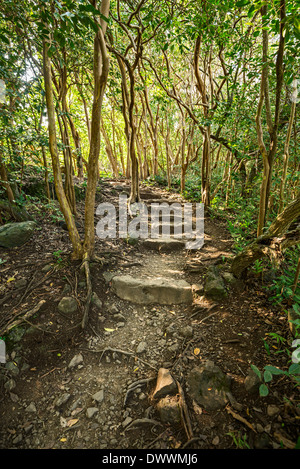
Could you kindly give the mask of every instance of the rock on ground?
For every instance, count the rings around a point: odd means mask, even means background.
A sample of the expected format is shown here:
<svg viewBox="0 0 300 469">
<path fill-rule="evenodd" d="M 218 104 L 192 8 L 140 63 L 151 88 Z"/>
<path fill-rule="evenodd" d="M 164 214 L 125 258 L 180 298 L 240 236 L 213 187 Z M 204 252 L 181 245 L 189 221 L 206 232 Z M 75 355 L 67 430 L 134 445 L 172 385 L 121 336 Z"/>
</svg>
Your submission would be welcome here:
<svg viewBox="0 0 300 469">
<path fill-rule="evenodd" d="M 190 303 L 193 301 L 193 297 L 191 287 L 186 281 L 166 278 L 155 278 L 151 279 L 143 278 L 135 278 L 128 275 L 124 276 L 115 276 L 112 280 L 112 287 L 114 291 L 121 299 L 144 305 L 153 303 L 164 304 L 175 304 Z"/>
<path fill-rule="evenodd" d="M 210 266 L 207 271 L 206 275 L 205 282 L 204 292 L 206 297 L 216 300 L 221 300 L 227 296 L 227 291 L 222 277 L 219 270 L 216 266 Z"/>
<path fill-rule="evenodd" d="M 189 387 L 189 392 L 191 396 L 196 402 L 207 410 L 215 410 L 223 408 L 228 402 L 228 393 L 230 393 L 230 378 L 222 372 L 220 368 L 210 361 L 208 361 L 202 366 L 193 368 L 190 372 L 187 378 L 187 382 Z"/>
<path fill-rule="evenodd" d="M 36 227 L 36 223 L 32 221 L 24 221 L 26 222 L 14 223 L 8 223 L 0 227 L 0 246 L 6 248 L 10 248 L 17 247 L 22 245 L 29 240 L 33 233 Z"/>
</svg>

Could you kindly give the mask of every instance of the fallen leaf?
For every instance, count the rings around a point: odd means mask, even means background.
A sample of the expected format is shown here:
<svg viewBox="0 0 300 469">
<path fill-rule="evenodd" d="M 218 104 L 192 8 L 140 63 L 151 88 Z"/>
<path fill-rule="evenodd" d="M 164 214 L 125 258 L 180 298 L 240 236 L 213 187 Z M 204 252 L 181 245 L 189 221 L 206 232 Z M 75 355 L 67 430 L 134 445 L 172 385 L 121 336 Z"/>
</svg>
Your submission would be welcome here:
<svg viewBox="0 0 300 469">
<path fill-rule="evenodd" d="M 199 355 L 200 351 L 200 349 L 199 348 L 195 348 L 194 350 L 194 354 L 197 355 Z"/>
<path fill-rule="evenodd" d="M 67 426 L 70 427 L 74 425 L 78 422 L 79 419 L 71 419 L 67 422 Z"/>
</svg>

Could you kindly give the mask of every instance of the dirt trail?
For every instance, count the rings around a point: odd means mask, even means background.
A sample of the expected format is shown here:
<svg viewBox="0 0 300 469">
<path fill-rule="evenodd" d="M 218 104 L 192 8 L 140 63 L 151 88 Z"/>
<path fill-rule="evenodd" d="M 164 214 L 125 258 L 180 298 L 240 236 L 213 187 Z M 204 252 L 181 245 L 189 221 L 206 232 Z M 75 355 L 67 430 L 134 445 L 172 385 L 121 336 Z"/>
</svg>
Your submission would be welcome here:
<svg viewBox="0 0 300 469">
<path fill-rule="evenodd" d="M 281 402 L 279 392 L 272 393 L 264 400 L 245 391 L 244 381 L 252 363 L 262 367 L 267 361 L 262 339 L 270 331 L 286 331 L 286 323 L 282 317 L 271 310 L 264 293 L 256 287 L 244 285 L 217 304 L 205 298 L 201 287 L 208 266 L 229 256 L 232 242 L 224 224 L 220 220 L 205 218 L 205 244 L 199 252 L 178 250 L 167 253 L 152 251 L 139 242 L 132 245 L 123 240 L 97 241 L 97 253 L 102 259 L 102 263 L 96 262 L 91 266 L 93 288 L 102 303 L 101 307 L 94 304 L 91 310 L 87 329 L 83 332 L 80 327 L 85 296 L 84 279 L 79 267 L 66 261 L 53 263 L 52 250 L 68 252 L 70 248 L 67 235 L 62 229 L 45 224 L 27 246 L 9 253 L 10 267 L 2 272 L 3 278 L 25 276 L 27 280 L 35 278 L 37 269 L 32 260 L 39 260 L 39 278 L 43 275 L 46 279 L 20 302 L 20 297 L 13 295 L 2 306 L 2 315 L 13 309 L 28 308 L 42 298 L 47 301 L 38 315 L 30 320 L 21 339 L 8 344 L 8 362 L 0 368 L 1 397 L 0 402 L 0 448 L 107 449 L 177 449 L 187 447 L 191 449 L 235 448 L 244 441 L 252 448 L 261 447 L 280 448 L 277 434 L 283 434 L 287 441 L 295 441 L 296 419 Z M 115 274 L 129 274 L 133 276 L 163 276 L 186 280 L 193 288 L 193 303 L 172 305 L 141 305 L 122 300 L 111 289 L 111 280 Z M 232 379 L 232 400 L 225 409 L 209 412 L 196 406 L 186 391 L 186 378 L 190 369 L 210 359 Z M 168 368 L 182 387 L 192 428 L 194 440 L 189 441 L 183 425 L 170 425 L 161 422 L 152 395 L 160 367 Z M 102 185 L 101 200 L 117 202 L 119 191 L 128 190 L 128 185 L 113 180 Z M 56 305 L 66 295 L 76 297 L 78 304 L 78 311 L 71 316 L 60 314 Z M 171 194 L 156 187 L 143 187 L 142 199 L 168 198 Z M 50 271 L 41 273 L 43 266 L 50 263 Z M 75 356 L 78 360 L 76 366 L 69 366 Z M 293 396 L 293 391 L 285 390 L 287 397 Z M 270 414 L 270 405 L 274 410 L 274 414 Z"/>
</svg>

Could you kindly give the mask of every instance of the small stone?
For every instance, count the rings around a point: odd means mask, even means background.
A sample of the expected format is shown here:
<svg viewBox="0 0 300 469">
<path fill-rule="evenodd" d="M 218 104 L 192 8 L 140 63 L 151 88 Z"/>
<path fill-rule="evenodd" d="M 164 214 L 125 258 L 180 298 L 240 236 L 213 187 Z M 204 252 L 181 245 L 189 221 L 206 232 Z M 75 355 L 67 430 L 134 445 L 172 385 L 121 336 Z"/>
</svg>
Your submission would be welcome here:
<svg viewBox="0 0 300 469">
<path fill-rule="evenodd" d="M 196 401 L 196 403 L 208 410 L 216 410 L 225 407 L 228 402 L 228 395 L 230 391 L 231 380 L 227 375 L 223 373 L 219 367 L 215 365 L 212 361 L 208 360 L 207 362 L 200 366 L 192 369 L 187 377 L 187 382 L 189 389 L 190 396 Z"/>
<path fill-rule="evenodd" d="M 34 402 L 32 402 L 26 407 L 25 411 L 28 412 L 30 412 L 35 413 L 37 410 Z"/>
<path fill-rule="evenodd" d="M 101 403 L 104 399 L 104 392 L 105 391 L 101 390 L 99 391 L 92 396 L 93 399 L 95 400 L 99 403 Z"/>
<path fill-rule="evenodd" d="M 263 426 L 259 423 L 256 425 L 257 432 L 259 433 L 263 433 L 264 431 L 264 430 Z"/>
<path fill-rule="evenodd" d="M 87 409 L 86 414 L 87 418 L 89 418 L 89 419 L 93 417 L 99 410 L 97 407 L 91 407 Z"/>
<path fill-rule="evenodd" d="M 128 416 L 122 423 L 123 428 L 124 428 L 130 424 L 133 420 L 132 418 Z"/>
<path fill-rule="evenodd" d="M 96 306 L 98 309 L 102 309 L 103 305 L 102 301 L 100 299 L 97 294 L 98 293 L 93 292 L 92 295 L 91 300 L 92 304 Z"/>
<path fill-rule="evenodd" d="M 55 407 L 57 407 L 58 408 L 62 406 L 68 401 L 71 396 L 69 393 L 64 393 L 64 394 L 56 399 L 55 403 Z"/>
<path fill-rule="evenodd" d="M 204 292 L 206 297 L 216 300 L 220 300 L 227 296 L 227 291 L 222 277 L 217 267 L 213 265 L 209 267 L 206 274 Z"/>
<path fill-rule="evenodd" d="M 109 309 L 110 313 L 115 314 L 119 313 L 119 311 L 118 307 L 114 304 L 112 304 Z"/>
<path fill-rule="evenodd" d="M 65 314 L 69 314 L 74 313 L 77 309 L 77 302 L 75 298 L 71 297 L 63 297 L 59 303 L 58 308 L 61 313 Z"/>
<path fill-rule="evenodd" d="M 27 280 L 23 278 L 18 280 L 17 280 L 14 285 L 16 289 L 17 288 L 21 288 L 26 286 L 27 284 Z"/>
<path fill-rule="evenodd" d="M 198 295 L 203 295 L 204 293 L 204 286 L 200 284 L 194 284 L 193 283 L 192 288 L 193 293 L 194 293 Z"/>
<path fill-rule="evenodd" d="M 180 336 L 187 338 L 189 338 L 193 337 L 193 328 L 190 326 L 184 326 L 186 327 L 182 327 L 179 332 Z"/>
<path fill-rule="evenodd" d="M 19 400 L 19 396 L 11 392 L 10 393 L 10 398 L 12 401 L 13 402 L 18 402 Z"/>
<path fill-rule="evenodd" d="M 103 274 L 104 280 L 105 278 L 106 283 L 109 283 L 116 274 L 117 276 L 117 272 L 104 272 Z"/>
<path fill-rule="evenodd" d="M 141 354 L 139 353 L 143 353 L 146 349 L 147 345 L 146 342 L 142 342 L 144 341 L 140 342 L 136 350 L 136 353 Z"/>
<path fill-rule="evenodd" d="M 279 413 L 280 411 L 280 410 L 277 406 L 273 405 L 268 405 L 267 410 L 267 415 L 271 417 L 273 417 Z"/>
<path fill-rule="evenodd" d="M 20 434 L 16 436 L 13 440 L 13 444 L 15 445 L 19 444 L 22 440 L 23 436 L 22 438 L 22 434 Z"/>
<path fill-rule="evenodd" d="M 178 391 L 176 383 L 173 378 L 169 370 L 168 370 L 164 368 L 160 368 L 158 372 L 156 387 L 154 391 L 153 396 L 155 399 L 159 399 L 166 396 L 166 395 L 175 393 Z"/>
<path fill-rule="evenodd" d="M 159 411 L 160 418 L 163 423 L 173 424 L 177 424 L 181 422 L 181 411 L 178 399 L 178 396 L 167 396 L 159 400 L 157 405 L 158 413 Z"/>
<path fill-rule="evenodd" d="M 251 394 L 259 393 L 258 392 L 258 390 L 261 383 L 261 381 L 258 375 L 251 369 L 245 379 L 244 384 L 247 392 Z"/>
<path fill-rule="evenodd" d="M 219 436 L 217 436 L 212 440 L 212 444 L 215 446 L 218 446 L 220 442 Z"/>
<path fill-rule="evenodd" d="M 115 314 L 114 315 L 114 319 L 118 320 L 122 322 L 126 321 L 125 320 L 125 316 L 123 314 L 119 313 Z"/>
<path fill-rule="evenodd" d="M 83 358 L 82 354 L 78 354 L 74 356 L 70 362 L 68 366 L 68 368 L 73 368 L 79 365 L 83 362 Z"/>
<path fill-rule="evenodd" d="M 12 390 L 16 387 L 16 383 L 13 379 L 9 379 L 4 385 L 4 387 L 7 391 L 11 391 Z"/>
</svg>

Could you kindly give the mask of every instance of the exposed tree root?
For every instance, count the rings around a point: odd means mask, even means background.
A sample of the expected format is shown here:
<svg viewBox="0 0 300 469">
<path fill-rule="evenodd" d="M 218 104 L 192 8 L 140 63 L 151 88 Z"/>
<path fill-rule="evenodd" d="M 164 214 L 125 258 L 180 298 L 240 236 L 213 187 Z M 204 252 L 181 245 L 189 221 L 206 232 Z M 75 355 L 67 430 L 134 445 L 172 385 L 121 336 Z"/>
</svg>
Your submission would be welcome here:
<svg viewBox="0 0 300 469">
<path fill-rule="evenodd" d="M 86 329 L 85 328 L 88 322 L 89 313 L 92 296 L 92 284 L 90 271 L 89 260 L 86 256 L 85 258 L 82 265 L 83 269 L 84 268 L 85 272 L 87 288 L 87 294 L 85 303 L 83 316 L 81 324 L 82 329 Z"/>
<path fill-rule="evenodd" d="M 25 322 L 32 316 L 37 313 L 44 304 L 46 302 L 45 300 L 41 300 L 36 306 L 30 310 L 26 312 L 23 316 L 18 319 L 13 318 L 10 322 L 7 323 L 0 331 L 0 335 L 2 336 L 6 334 L 12 329 L 20 324 L 25 321 Z"/>
</svg>

